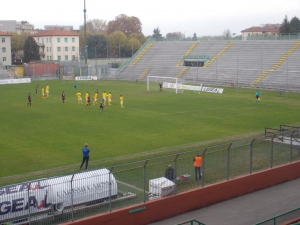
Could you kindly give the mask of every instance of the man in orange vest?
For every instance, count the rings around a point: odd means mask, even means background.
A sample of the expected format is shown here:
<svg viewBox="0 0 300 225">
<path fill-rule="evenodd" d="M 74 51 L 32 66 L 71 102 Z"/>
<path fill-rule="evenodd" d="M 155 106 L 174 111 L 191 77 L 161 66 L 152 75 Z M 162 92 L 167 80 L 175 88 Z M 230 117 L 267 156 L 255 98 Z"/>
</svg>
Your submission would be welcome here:
<svg viewBox="0 0 300 225">
<path fill-rule="evenodd" d="M 195 180 L 196 182 L 197 178 L 199 178 L 199 181 L 202 177 L 201 171 L 202 161 L 202 156 L 201 158 L 199 154 L 194 158 L 193 163 L 194 161 L 195 173 Z M 197 175 L 198 173 L 198 176 Z"/>
</svg>

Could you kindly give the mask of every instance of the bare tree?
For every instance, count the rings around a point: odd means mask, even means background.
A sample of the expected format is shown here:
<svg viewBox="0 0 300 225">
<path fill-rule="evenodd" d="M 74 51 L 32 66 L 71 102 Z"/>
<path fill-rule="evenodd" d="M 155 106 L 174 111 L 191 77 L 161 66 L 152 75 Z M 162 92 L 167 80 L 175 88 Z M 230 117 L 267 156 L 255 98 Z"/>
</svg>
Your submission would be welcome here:
<svg viewBox="0 0 300 225">
<path fill-rule="evenodd" d="M 230 38 L 232 35 L 230 30 L 228 29 L 227 29 L 223 31 L 223 36 L 226 38 Z"/>
</svg>

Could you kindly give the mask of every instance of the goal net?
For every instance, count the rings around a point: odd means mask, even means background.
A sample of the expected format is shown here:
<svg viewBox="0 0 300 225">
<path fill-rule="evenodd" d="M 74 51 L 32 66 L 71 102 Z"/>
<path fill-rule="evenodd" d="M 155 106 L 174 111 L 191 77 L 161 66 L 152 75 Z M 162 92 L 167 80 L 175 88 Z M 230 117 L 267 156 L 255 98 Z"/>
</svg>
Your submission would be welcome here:
<svg viewBox="0 0 300 225">
<path fill-rule="evenodd" d="M 184 88 L 183 90 L 182 86 L 184 82 L 184 80 L 182 79 L 171 77 L 150 76 L 149 76 L 147 78 L 147 91 L 168 91 L 178 93 L 183 93 Z"/>
</svg>

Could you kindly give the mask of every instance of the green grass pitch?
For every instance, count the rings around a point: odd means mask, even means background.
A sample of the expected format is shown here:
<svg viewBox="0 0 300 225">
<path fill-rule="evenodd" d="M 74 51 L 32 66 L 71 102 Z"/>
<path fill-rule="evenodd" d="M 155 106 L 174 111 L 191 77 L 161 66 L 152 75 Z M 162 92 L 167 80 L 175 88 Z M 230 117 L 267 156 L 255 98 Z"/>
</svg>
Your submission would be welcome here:
<svg viewBox="0 0 300 225">
<path fill-rule="evenodd" d="M 247 89 L 225 88 L 223 94 L 203 93 L 199 94 L 189 90 L 177 95 L 173 92 L 146 91 L 146 82 L 118 81 L 77 81 L 77 90 L 81 91 L 84 101 L 84 95 L 87 91 L 91 93 L 91 103 L 96 89 L 98 89 L 101 96 L 103 91 L 112 92 L 112 106 L 105 106 L 103 112 L 99 112 L 99 104 L 86 107 L 77 103 L 76 91 L 72 88 L 74 81 L 33 81 L 27 84 L 0 85 L 1 107 L 0 119 L 1 123 L 0 134 L 1 155 L 0 160 L 0 178 L 15 175 L 78 164 L 78 169 L 82 158 L 81 149 L 86 141 L 91 149 L 90 161 L 101 160 L 121 156 L 148 152 L 152 150 L 216 139 L 229 136 L 248 133 L 262 130 L 266 127 L 277 127 L 281 124 L 295 124 L 300 122 L 300 98 L 299 93 L 288 93 L 288 97 L 279 95 L 278 91 L 263 90 L 260 103 L 255 103 L 255 89 Z M 50 84 L 50 96 L 45 99 L 41 99 L 41 87 Z M 121 93 L 124 97 L 124 109 L 120 108 L 119 98 Z M 27 106 L 27 96 L 30 92 L 32 97 L 32 106 Z M 66 104 L 62 105 L 61 96 L 63 90 L 66 95 Z M 35 95 L 35 87 L 39 82 L 39 92 Z"/>
</svg>

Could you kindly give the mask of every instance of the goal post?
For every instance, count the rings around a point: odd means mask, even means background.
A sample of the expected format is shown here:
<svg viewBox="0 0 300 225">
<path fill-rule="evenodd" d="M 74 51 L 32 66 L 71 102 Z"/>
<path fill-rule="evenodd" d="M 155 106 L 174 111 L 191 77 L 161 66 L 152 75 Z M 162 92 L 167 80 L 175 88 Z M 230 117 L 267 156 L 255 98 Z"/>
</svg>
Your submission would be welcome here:
<svg viewBox="0 0 300 225">
<path fill-rule="evenodd" d="M 152 76 L 147 76 L 147 91 L 160 91 L 160 85 L 162 85 L 162 90 L 167 91 L 175 92 L 176 94 L 181 93 L 183 93 L 183 87 L 182 89 L 183 81 L 183 80 L 178 78 L 170 77 Z"/>
</svg>

